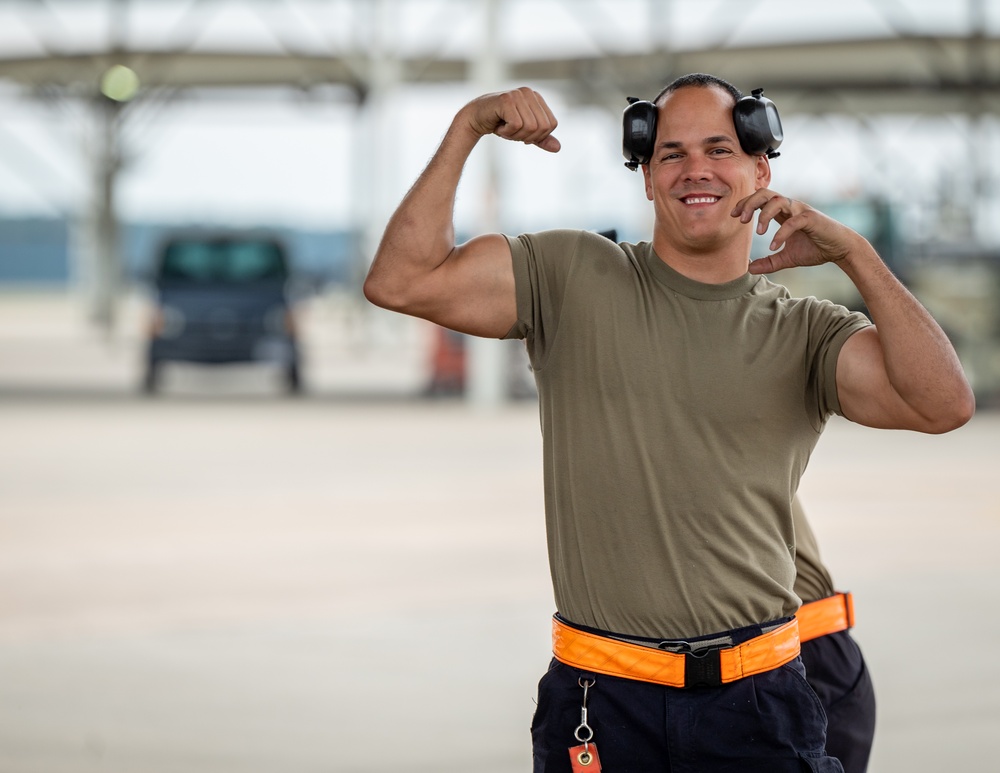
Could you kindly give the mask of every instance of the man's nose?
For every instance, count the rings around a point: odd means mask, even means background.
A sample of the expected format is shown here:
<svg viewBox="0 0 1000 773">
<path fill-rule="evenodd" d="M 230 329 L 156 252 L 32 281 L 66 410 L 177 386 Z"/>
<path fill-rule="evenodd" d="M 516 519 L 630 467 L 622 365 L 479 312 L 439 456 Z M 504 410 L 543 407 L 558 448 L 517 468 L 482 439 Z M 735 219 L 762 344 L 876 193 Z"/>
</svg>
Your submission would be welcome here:
<svg viewBox="0 0 1000 773">
<path fill-rule="evenodd" d="M 699 153 L 690 153 L 685 157 L 682 172 L 684 179 L 695 180 L 701 180 L 710 179 L 712 176 L 707 157 L 703 154 Z"/>
</svg>

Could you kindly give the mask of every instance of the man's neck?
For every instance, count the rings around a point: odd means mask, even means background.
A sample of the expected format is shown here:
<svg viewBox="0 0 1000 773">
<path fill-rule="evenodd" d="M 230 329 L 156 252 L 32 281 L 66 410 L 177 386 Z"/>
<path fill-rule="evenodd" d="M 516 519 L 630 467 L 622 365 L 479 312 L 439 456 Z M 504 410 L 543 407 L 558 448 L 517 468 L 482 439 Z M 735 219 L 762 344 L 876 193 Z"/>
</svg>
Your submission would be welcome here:
<svg viewBox="0 0 1000 773">
<path fill-rule="evenodd" d="M 706 284 L 723 284 L 739 278 L 746 274 L 749 263 L 749 250 L 743 249 L 741 245 L 730 245 L 728 249 L 713 251 L 700 251 L 679 249 L 676 245 L 670 245 L 654 237 L 653 246 L 656 255 L 671 268 L 687 278 Z"/>
</svg>

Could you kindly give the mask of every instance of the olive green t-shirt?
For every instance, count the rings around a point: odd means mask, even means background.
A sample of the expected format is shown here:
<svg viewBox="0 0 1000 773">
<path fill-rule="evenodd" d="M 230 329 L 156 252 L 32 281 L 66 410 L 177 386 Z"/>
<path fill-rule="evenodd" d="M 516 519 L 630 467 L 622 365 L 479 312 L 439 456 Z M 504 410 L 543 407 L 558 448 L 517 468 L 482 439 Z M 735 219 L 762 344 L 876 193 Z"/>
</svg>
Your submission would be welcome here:
<svg viewBox="0 0 1000 773">
<path fill-rule="evenodd" d="M 831 596 L 836 592 L 831 575 L 821 560 L 817 541 L 797 495 L 791 503 L 796 546 L 795 558 L 796 576 L 793 588 L 795 593 L 804 604 Z"/>
<path fill-rule="evenodd" d="M 557 610 L 570 621 L 610 631 L 650 637 L 681 638 L 707 634 L 793 615 L 800 603 L 793 591 L 795 539 L 789 504 L 828 416 L 840 410 L 835 383 L 836 359 L 843 343 L 869 320 L 825 300 L 791 297 L 785 288 L 750 273 L 718 286 L 695 282 L 666 266 L 647 243 L 617 245 L 596 233 L 563 230 L 509 237 L 516 283 L 518 321 L 505 337 L 524 338 L 538 389 L 542 435 L 548 551 Z"/>
</svg>

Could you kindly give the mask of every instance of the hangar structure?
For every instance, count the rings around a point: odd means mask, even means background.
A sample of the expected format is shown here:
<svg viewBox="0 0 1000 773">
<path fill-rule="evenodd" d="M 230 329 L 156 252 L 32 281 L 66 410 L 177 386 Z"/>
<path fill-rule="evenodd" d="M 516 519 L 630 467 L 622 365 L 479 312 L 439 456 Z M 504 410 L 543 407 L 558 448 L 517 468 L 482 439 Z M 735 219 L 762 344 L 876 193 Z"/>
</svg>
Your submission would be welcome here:
<svg viewBox="0 0 1000 773">
<path fill-rule="evenodd" d="M 759 31 L 749 43 L 738 33 L 753 20 L 767 29 L 766 15 L 797 4 L 762 0 L 401 0 L 194 0 L 174 3 L 148 0 L 7 0 L 0 9 L 16 16 L 24 33 L 25 45 L 0 51 L 0 77 L 33 91 L 58 90 L 69 96 L 96 98 L 101 77 L 113 63 L 126 65 L 139 74 L 145 98 L 189 89 L 276 86 L 307 90 L 333 86 L 344 88 L 362 102 L 380 87 L 390 69 L 394 86 L 474 80 L 487 58 L 496 57 L 512 81 L 558 81 L 584 101 L 620 105 L 619 93 L 649 93 L 659 89 L 667 74 L 702 71 L 766 83 L 797 111 L 830 111 L 832 102 L 846 112 L 945 113 L 1000 107 L 1000 8 L 995 0 L 955 0 L 949 18 L 940 17 L 940 3 L 918 0 L 859 0 L 882 23 L 850 38 L 808 25 L 767 38 Z M 507 43 L 519 34 L 512 12 L 530 13 L 532 6 L 557 6 L 577 29 L 547 29 L 553 41 L 565 38 L 586 42 L 545 46 L 544 39 L 529 53 Z M 694 6 L 715 10 L 696 41 L 676 39 L 677 22 Z M 264 40 L 235 25 L 225 37 L 212 33 L 236 7 L 269 32 Z M 430 17 L 417 41 L 397 29 L 406 23 L 407 8 Z M 486 28 L 460 45 L 450 45 L 451 34 L 467 35 L 469 19 Z M 169 28 L 148 28 L 162 17 L 163 6 L 181 9 L 169 18 Z M 81 29 L 74 19 L 85 8 L 97 23 Z"/>
<path fill-rule="evenodd" d="M 1000 113 L 1000 1 L 958 0 L 950 5 L 926 0 L 853 0 L 808 24 L 797 3 L 776 0 L 303 0 L 6 0 L 0 8 L 0 82 L 21 96 L 75 107 L 87 117 L 90 199 L 80 204 L 90 317 L 109 329 L 113 322 L 119 272 L 115 187 L 123 153 L 120 138 L 132 117 L 224 91 L 247 90 L 262 98 L 291 91 L 302 98 L 354 104 L 375 137 L 386 131 L 393 94 L 414 85 L 474 81 L 487 91 L 508 82 L 548 83 L 574 102 L 620 113 L 625 94 L 652 95 L 673 75 L 706 70 L 738 82 L 767 84 L 768 96 L 780 102 L 783 114 L 869 116 L 890 114 L 963 116 L 974 128 Z M 370 248 L 387 213 L 371 191 L 366 246 Z M 976 189 L 985 190 L 996 172 L 986 163 L 969 174 Z M 375 157 L 366 187 L 390 173 Z"/>
</svg>

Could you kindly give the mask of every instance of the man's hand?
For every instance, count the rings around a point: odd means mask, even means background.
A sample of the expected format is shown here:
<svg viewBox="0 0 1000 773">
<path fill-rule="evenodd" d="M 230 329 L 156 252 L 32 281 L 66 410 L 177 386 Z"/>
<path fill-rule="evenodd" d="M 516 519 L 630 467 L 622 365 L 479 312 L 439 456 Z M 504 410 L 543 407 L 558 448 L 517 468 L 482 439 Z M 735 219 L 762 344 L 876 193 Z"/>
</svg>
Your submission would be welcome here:
<svg viewBox="0 0 1000 773">
<path fill-rule="evenodd" d="M 840 263 L 853 252 L 868 246 L 866 240 L 858 233 L 800 201 L 794 200 L 763 187 L 739 202 L 730 214 L 749 224 L 755 210 L 759 210 L 757 233 L 764 234 L 773 220 L 781 224 L 770 245 L 773 254 L 752 262 L 749 269 L 752 274 L 768 273 L 795 266 L 810 266 L 830 262 Z"/>
<path fill-rule="evenodd" d="M 495 134 L 505 139 L 532 144 L 550 152 L 558 152 L 561 146 L 558 140 L 552 134 L 558 123 L 544 99 L 535 91 L 526 86 L 514 90 L 489 94 L 479 97 L 466 105 L 462 112 L 472 130 L 480 136 Z"/>
</svg>

